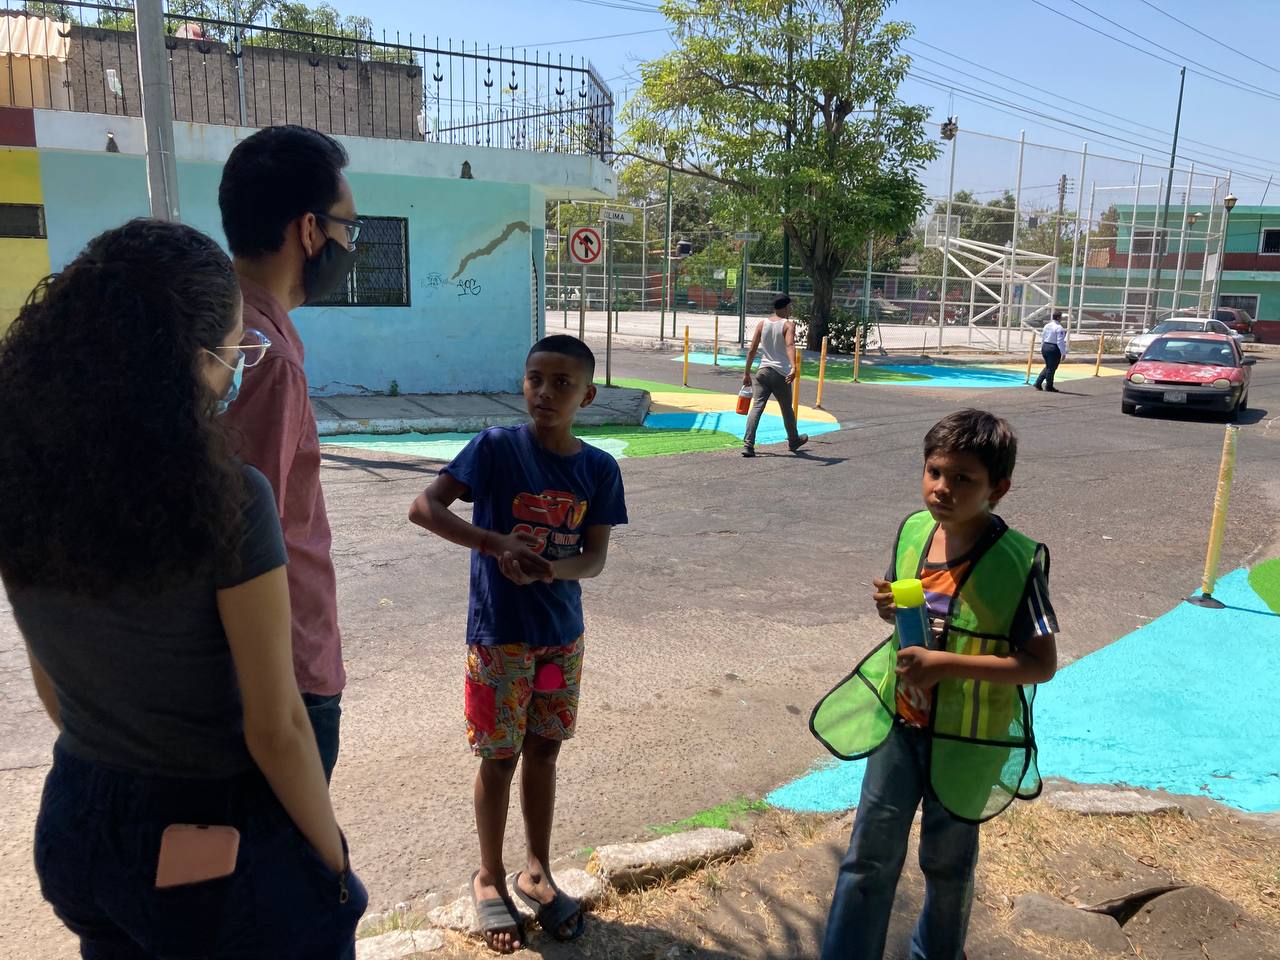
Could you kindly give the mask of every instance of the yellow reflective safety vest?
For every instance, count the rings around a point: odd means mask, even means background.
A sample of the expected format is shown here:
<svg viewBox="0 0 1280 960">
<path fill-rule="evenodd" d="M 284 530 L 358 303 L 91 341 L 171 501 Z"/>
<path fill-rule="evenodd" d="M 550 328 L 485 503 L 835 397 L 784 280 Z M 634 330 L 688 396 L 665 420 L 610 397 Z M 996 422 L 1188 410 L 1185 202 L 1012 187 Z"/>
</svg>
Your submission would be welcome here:
<svg viewBox="0 0 1280 960">
<path fill-rule="evenodd" d="M 978 823 L 995 817 L 1017 799 L 1033 799 L 1041 789 L 1031 717 L 1035 687 L 943 678 L 935 688 L 929 729 L 931 736 L 930 785 L 946 809 L 961 820 Z M 1039 557 L 1047 575 L 1048 556 L 1044 546 L 1007 527 L 974 555 L 945 619 L 939 648 L 961 655 L 1007 654 L 1011 651 L 1010 632 L 1025 595 L 1030 574 Z M 882 745 L 895 723 L 897 631 L 877 647 L 812 710 L 810 731 L 836 756 L 849 761 L 866 757 Z M 918 578 L 937 524 L 926 510 L 908 517 L 900 528 L 895 549 L 895 578 Z"/>
</svg>

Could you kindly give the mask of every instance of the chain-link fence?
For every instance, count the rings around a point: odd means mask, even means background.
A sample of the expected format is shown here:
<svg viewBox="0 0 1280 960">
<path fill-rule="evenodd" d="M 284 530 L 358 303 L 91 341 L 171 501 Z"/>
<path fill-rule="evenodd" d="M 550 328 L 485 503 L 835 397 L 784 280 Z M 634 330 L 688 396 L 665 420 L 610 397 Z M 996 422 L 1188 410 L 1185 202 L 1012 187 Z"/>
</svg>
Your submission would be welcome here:
<svg viewBox="0 0 1280 960">
<path fill-rule="evenodd" d="M 1074 333 L 1132 333 L 1173 310 L 1200 312 L 1217 300 L 1230 173 L 1210 161 L 1180 159 L 1171 171 L 1167 158 L 1120 159 L 1083 146 L 1074 150 L 960 130 L 921 176 L 932 198 L 914 230 L 897 238 L 875 238 L 833 282 L 834 308 L 870 317 L 883 327 L 918 329 L 885 333 L 884 343 L 903 346 L 964 345 L 1005 348 L 1021 343 L 1057 309 L 1065 312 Z M 572 327 L 583 296 L 592 326 L 602 330 L 608 292 L 613 289 L 614 329 L 625 334 L 675 336 L 685 319 L 699 332 L 712 333 L 710 318 L 720 316 L 723 342 L 737 340 L 740 316 L 764 316 L 784 286 L 780 230 L 743 243 L 734 236 L 747 225 L 713 223 L 692 230 L 686 225 L 668 238 L 665 204 L 632 208 L 634 224 L 615 226 L 604 265 L 583 270 L 569 265 L 561 238 L 574 225 L 598 222 L 603 204 L 563 203 L 548 212 L 560 228 L 548 231 L 548 307 Z M 787 289 L 803 314 L 812 302 L 813 286 L 793 252 Z"/>
</svg>

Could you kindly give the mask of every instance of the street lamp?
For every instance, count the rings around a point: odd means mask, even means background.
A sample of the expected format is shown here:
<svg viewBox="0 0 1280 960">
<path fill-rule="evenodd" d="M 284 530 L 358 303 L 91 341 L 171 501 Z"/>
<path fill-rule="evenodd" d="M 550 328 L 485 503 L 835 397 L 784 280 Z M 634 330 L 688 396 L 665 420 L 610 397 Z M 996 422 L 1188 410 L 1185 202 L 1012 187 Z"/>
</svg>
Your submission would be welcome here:
<svg viewBox="0 0 1280 960">
<path fill-rule="evenodd" d="M 1209 310 L 1210 316 L 1216 316 L 1219 297 L 1221 280 L 1225 258 L 1230 218 L 1231 213 L 1238 201 L 1234 195 L 1229 193 L 1224 199 L 1223 203 L 1225 211 L 1219 257 L 1217 262 L 1211 300 Z"/>
</svg>

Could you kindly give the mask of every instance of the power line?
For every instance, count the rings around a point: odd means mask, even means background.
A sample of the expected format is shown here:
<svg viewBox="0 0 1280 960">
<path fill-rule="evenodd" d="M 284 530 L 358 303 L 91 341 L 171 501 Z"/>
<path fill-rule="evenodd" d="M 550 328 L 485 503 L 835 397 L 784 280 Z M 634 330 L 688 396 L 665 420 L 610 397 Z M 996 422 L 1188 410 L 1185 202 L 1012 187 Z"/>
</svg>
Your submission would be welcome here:
<svg viewBox="0 0 1280 960">
<path fill-rule="evenodd" d="M 1003 73 L 979 62 L 968 59 L 943 48 L 913 37 L 908 39 L 909 43 L 921 45 L 959 61 L 978 68 L 986 73 L 993 74 L 1020 86 L 1036 90 L 1056 99 L 1082 107 L 1089 111 L 1123 121 L 1131 126 L 1148 130 L 1168 139 L 1172 136 L 1169 131 L 1128 117 L 1110 112 L 1094 105 L 1077 100 L 1036 85 L 1021 78 Z M 1274 159 L 1241 153 L 1237 151 L 1229 155 L 1266 164 L 1274 163 Z M 1202 141 L 1183 136 L 1183 140 L 1218 152 L 1222 149 L 1221 144 Z M 975 79 L 979 78 L 921 54 L 915 54 L 921 58 Z M 989 80 L 983 79 L 984 83 L 990 84 Z"/>
<path fill-rule="evenodd" d="M 1156 60 L 1175 67 L 1183 67 L 1183 63 L 1164 57 L 1138 46 L 1070 15 L 1049 5 L 1041 0 L 1030 0 L 1036 5 L 1104 37 Z M 1274 100 L 1280 101 L 1280 96 L 1268 92 L 1259 88 L 1239 83 L 1222 75 L 1217 75 L 1189 68 L 1187 72 L 1232 88 Z M 1079 0 L 1070 0 L 1075 4 Z"/>
<path fill-rule="evenodd" d="M 1102 139 L 1146 152 L 1168 150 L 1168 144 L 1154 144 L 1147 140 L 1134 140 L 1078 123 L 1060 116 L 1045 113 L 1028 106 L 1002 99 L 986 92 L 961 84 L 953 84 L 949 79 L 913 67 L 909 73 L 920 80 L 929 82 L 943 90 L 958 90 L 1016 110 L 1020 117 L 1063 124 Z M 1239 168 L 1229 168 L 1215 161 L 1190 154 L 1182 154 L 1204 166 L 1224 170 Z M 1065 111 L 1079 117 L 1073 111 Z"/>
<path fill-rule="evenodd" d="M 1192 25 L 1163 9 L 1158 5 L 1150 0 L 1139 0 L 1144 4 L 1164 16 L 1176 22 L 1191 31 L 1236 55 L 1241 56 L 1248 60 L 1273 72 L 1280 73 L 1280 69 L 1247 54 L 1237 48 L 1225 43 L 1208 33 Z"/>
<path fill-rule="evenodd" d="M 944 68 L 960 75 L 970 77 L 1006 95 L 1017 97 L 1055 109 L 1074 117 L 1086 120 L 1093 120 L 1090 116 L 1064 108 L 1059 105 L 1014 90 L 1010 90 L 999 85 L 948 66 L 921 54 L 919 59 L 938 64 Z M 1160 142 L 1152 143 L 1149 135 L 1126 127 L 1100 120 L 1094 120 L 1097 124 L 1117 130 L 1129 137 L 1143 138 L 1139 140 L 1131 140 L 1127 138 L 1114 138 L 1131 146 L 1140 146 L 1147 150 L 1155 150 L 1168 151 L 1171 142 L 1167 139 Z M 1214 155 L 1207 157 L 1198 151 L 1183 149 L 1179 151 L 1179 156 L 1214 167 L 1223 154 L 1211 145 L 1205 144 L 1215 150 Z M 1241 161 L 1233 169 L 1250 169 L 1268 176 L 1273 169 Z M 929 74 L 923 74 L 938 82 L 945 84 L 952 82 L 949 76 L 940 77 Z M 999 101 L 1008 105 L 1030 110 L 1031 108 L 1007 101 Z M 1095 131 L 1091 128 L 1081 127 L 1104 136 L 1114 136 L 1102 131 Z M 1064 123 L 1072 122 L 1060 117 L 1053 117 Z M 919 77 L 922 72 L 917 68 L 914 73 Z M 1169 135 L 1157 130 L 1158 133 L 1167 138 Z M 960 84 L 961 89 L 974 89 Z M 1231 154 L 1237 159 L 1243 155 Z M 1050 115 L 1036 114 L 1042 118 Z"/>
<path fill-rule="evenodd" d="M 1131 150 L 1135 145 L 1142 148 L 1144 152 L 1159 149 L 1149 144 L 1136 143 L 1104 132 L 1036 111 L 966 87 L 926 78 L 913 69 L 911 74 L 917 81 L 942 92 L 955 94 L 956 89 L 961 90 L 959 98 L 1020 120 L 1032 122 L 1057 131 L 1077 136 L 1083 131 L 1106 142 Z M 1247 173 L 1215 163 L 1196 161 L 1202 166 L 1232 172 L 1233 177 L 1259 183 L 1267 182 L 1265 178 Z M 1004 109 L 998 103 L 1012 109 Z"/>
<path fill-rule="evenodd" d="M 571 0 L 577 3 L 629 12 L 660 14 L 661 12 L 658 8 L 631 0 Z"/>
<path fill-rule="evenodd" d="M 507 45 L 513 47 L 547 48 L 547 47 L 626 37 L 663 32 L 668 32 L 668 27 L 660 27 L 651 29 L 573 39 L 515 44 Z"/>
<path fill-rule="evenodd" d="M 1190 63 L 1209 71 L 1211 75 L 1216 73 L 1227 76 L 1216 68 L 1189 58 L 1179 52 L 1150 39 L 1107 16 L 1094 10 L 1079 0 L 1067 0 L 1072 4 L 1146 43 L 1171 55 L 1183 63 Z M 1263 88 L 1236 77 L 1229 77 L 1232 81 L 1261 94 L 1279 99 Z"/>
</svg>

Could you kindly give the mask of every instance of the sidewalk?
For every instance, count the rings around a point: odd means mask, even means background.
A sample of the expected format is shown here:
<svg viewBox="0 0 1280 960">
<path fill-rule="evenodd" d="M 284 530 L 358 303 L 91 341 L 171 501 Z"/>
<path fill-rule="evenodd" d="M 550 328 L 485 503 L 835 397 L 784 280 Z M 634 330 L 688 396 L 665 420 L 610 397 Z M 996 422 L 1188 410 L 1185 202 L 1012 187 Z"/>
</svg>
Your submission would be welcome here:
<svg viewBox="0 0 1280 960">
<path fill-rule="evenodd" d="M 528 416 L 523 396 L 519 394 L 450 394 L 430 395 L 312 397 L 311 401 L 320 437 L 347 434 L 441 433 L 448 432 L 467 433 L 478 432 L 492 426 L 512 426 L 527 422 Z M 595 402 L 577 416 L 574 423 L 583 426 L 642 424 L 651 406 L 648 391 L 600 386 Z"/>
</svg>

